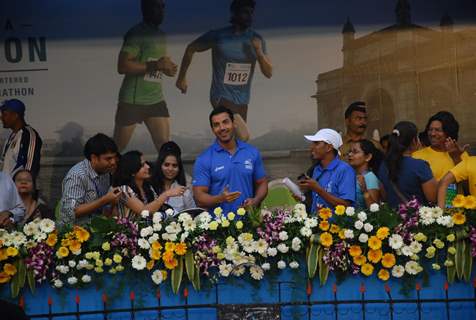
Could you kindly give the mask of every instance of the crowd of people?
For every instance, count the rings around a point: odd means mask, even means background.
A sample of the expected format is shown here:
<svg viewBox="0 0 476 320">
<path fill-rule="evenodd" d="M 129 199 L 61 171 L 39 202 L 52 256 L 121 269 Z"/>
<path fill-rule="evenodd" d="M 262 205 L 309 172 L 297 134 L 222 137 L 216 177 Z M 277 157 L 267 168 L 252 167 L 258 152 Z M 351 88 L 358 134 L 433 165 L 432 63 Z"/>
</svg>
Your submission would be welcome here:
<svg viewBox="0 0 476 320">
<path fill-rule="evenodd" d="M 187 210 L 209 210 L 220 207 L 226 212 L 236 211 L 241 207 L 258 207 L 268 194 L 268 182 L 262 158 L 258 149 L 238 138 L 236 133 L 235 114 L 225 106 L 216 106 L 209 115 L 209 123 L 216 140 L 195 159 L 191 184 L 188 185 L 179 147 L 173 140 L 161 145 L 156 163 L 146 162 L 141 151 L 129 151 L 121 155 L 113 139 L 102 133 L 95 134 L 84 145 L 84 159 L 71 168 L 62 181 L 62 194 L 57 212 L 40 197 L 36 185 L 40 164 L 41 137 L 25 122 L 25 106 L 19 99 L 6 100 L 0 108 L 4 127 L 12 131 L 2 151 L 3 168 L 0 174 L 0 225 L 4 227 L 28 222 L 38 217 L 56 219 L 62 225 L 88 223 L 94 215 L 114 216 L 138 220 L 142 211 L 160 211 L 172 215 Z M 421 134 L 414 123 L 407 121 L 398 122 L 391 133 L 378 141 L 366 138 L 367 118 L 367 107 L 364 102 L 355 102 L 348 106 L 344 116 L 347 131 L 343 137 L 335 130 L 328 128 L 321 129 L 314 134 L 304 136 L 310 143 L 312 166 L 295 181 L 306 195 L 306 205 L 311 213 L 322 207 L 333 208 L 338 205 L 366 208 L 373 203 L 387 202 L 394 208 L 414 198 L 424 205 L 437 205 L 445 207 L 451 204 L 450 198 L 460 193 L 476 195 L 476 157 L 470 156 L 466 150 L 469 145 L 461 146 L 458 142 L 459 124 L 451 113 L 442 110 L 430 118 L 422 134 L 428 138 L 428 145 L 423 145 L 419 138 Z"/>
</svg>

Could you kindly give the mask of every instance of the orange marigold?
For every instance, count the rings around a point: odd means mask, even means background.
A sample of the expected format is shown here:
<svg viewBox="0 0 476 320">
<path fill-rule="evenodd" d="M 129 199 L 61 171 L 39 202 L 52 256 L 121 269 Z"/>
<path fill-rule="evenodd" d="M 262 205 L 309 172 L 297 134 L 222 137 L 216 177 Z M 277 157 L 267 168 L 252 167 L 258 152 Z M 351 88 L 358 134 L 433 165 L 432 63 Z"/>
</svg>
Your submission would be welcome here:
<svg viewBox="0 0 476 320">
<path fill-rule="evenodd" d="M 465 199 L 464 195 L 459 194 L 457 195 L 456 195 L 452 202 L 453 207 L 458 208 L 463 208 L 465 204 Z"/>
<path fill-rule="evenodd" d="M 326 220 L 322 220 L 319 224 L 319 228 L 323 231 L 325 231 L 329 230 L 330 225 L 328 221 Z"/>
<path fill-rule="evenodd" d="M 376 250 L 380 249 L 382 245 L 382 241 L 376 236 L 371 236 L 368 241 L 368 245 L 371 249 Z"/>
<path fill-rule="evenodd" d="M 369 276 L 373 273 L 374 269 L 373 265 L 368 263 L 366 263 L 361 266 L 361 271 L 363 275 Z"/>
<path fill-rule="evenodd" d="M 4 271 L 7 275 L 12 276 L 16 274 L 17 273 L 17 269 L 13 264 L 7 263 L 6 263 L 3 268 L 3 273 Z"/>
<path fill-rule="evenodd" d="M 6 283 L 10 281 L 11 277 L 4 272 L 0 272 L 0 284 Z"/>
<path fill-rule="evenodd" d="M 355 265 L 361 266 L 367 262 L 367 258 L 364 256 L 360 255 L 360 256 L 353 257 L 353 261 Z"/>
<path fill-rule="evenodd" d="M 330 247 L 332 245 L 333 241 L 332 235 L 330 233 L 326 232 L 325 232 L 320 235 L 320 242 L 323 246 L 328 247 Z"/>
<path fill-rule="evenodd" d="M 374 264 L 379 262 L 381 260 L 382 256 L 382 251 L 378 249 L 379 250 L 374 250 L 370 249 L 367 254 L 367 257 L 370 262 L 374 263 Z"/>
<path fill-rule="evenodd" d="M 396 258 L 394 254 L 390 253 L 385 253 L 387 254 L 384 254 L 381 261 L 383 267 L 384 266 L 386 268 L 392 268 L 396 263 Z"/>
<path fill-rule="evenodd" d="M 389 271 L 385 269 L 381 269 L 378 273 L 378 278 L 383 281 L 387 281 L 390 277 L 390 275 Z"/>
<path fill-rule="evenodd" d="M 476 197 L 471 195 L 465 197 L 464 207 L 467 209 L 476 209 Z"/>
<path fill-rule="evenodd" d="M 176 243 L 175 249 L 175 253 L 180 256 L 184 255 L 187 251 L 187 247 L 186 243 L 182 242 L 181 242 L 177 244 Z"/>
<path fill-rule="evenodd" d="M 350 255 L 350 256 L 355 257 L 360 256 L 362 254 L 362 250 L 360 246 L 356 245 L 351 245 L 348 250 Z"/>
<path fill-rule="evenodd" d="M 455 212 L 457 213 L 453 214 L 452 219 L 455 225 L 461 225 L 465 223 L 466 221 L 466 215 L 461 212 Z"/>
<path fill-rule="evenodd" d="M 57 234 L 55 233 L 51 233 L 50 235 L 49 233 L 47 240 L 46 239 L 46 244 L 51 247 L 55 246 L 56 242 L 57 244 L 58 237 L 57 239 Z"/>
<path fill-rule="evenodd" d="M 319 211 L 319 217 L 324 220 L 325 220 L 329 219 L 332 215 L 332 211 L 328 208 L 321 208 Z"/>
</svg>

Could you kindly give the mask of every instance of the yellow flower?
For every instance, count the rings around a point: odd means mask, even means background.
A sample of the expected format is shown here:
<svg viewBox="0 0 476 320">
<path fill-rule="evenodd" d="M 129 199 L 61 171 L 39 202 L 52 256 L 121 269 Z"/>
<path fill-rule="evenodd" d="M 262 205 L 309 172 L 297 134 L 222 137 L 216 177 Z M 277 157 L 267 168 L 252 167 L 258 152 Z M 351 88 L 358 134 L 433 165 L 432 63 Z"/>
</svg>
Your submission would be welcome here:
<svg viewBox="0 0 476 320">
<path fill-rule="evenodd" d="M 230 223 L 230 221 L 226 219 L 223 219 L 221 225 L 222 223 L 222 227 L 226 228 L 229 227 Z"/>
<path fill-rule="evenodd" d="M 85 229 L 79 226 L 75 226 L 74 228 L 74 232 L 75 236 L 81 243 L 86 241 L 88 240 L 90 236 L 89 232 Z"/>
<path fill-rule="evenodd" d="M 381 262 L 382 266 L 383 266 L 386 268 L 392 268 L 396 263 L 396 258 L 394 254 L 390 253 L 387 253 L 383 255 Z"/>
<path fill-rule="evenodd" d="M 240 208 L 237 210 L 237 214 L 241 216 L 244 216 L 246 214 L 246 210 L 244 208 Z"/>
<path fill-rule="evenodd" d="M 211 223 L 210 221 L 209 228 L 209 229 L 213 231 L 217 230 L 218 226 L 218 222 L 216 221 L 212 221 Z"/>
<path fill-rule="evenodd" d="M 161 270 L 162 276 L 163 276 L 163 280 L 164 282 L 167 278 L 167 271 L 165 270 Z"/>
<path fill-rule="evenodd" d="M 221 252 L 219 252 L 218 254 L 217 252 L 217 257 L 219 260 L 223 260 L 225 258 L 225 254 Z"/>
<path fill-rule="evenodd" d="M 415 233 L 414 239 L 419 242 L 426 242 L 427 240 L 427 236 L 424 234 L 420 232 L 416 234 Z"/>
<path fill-rule="evenodd" d="M 113 257 L 113 261 L 117 264 L 121 263 L 122 261 L 122 256 L 118 254 L 114 254 Z"/>
<path fill-rule="evenodd" d="M 378 278 L 383 281 L 387 281 L 390 277 L 390 273 L 385 269 L 381 269 L 378 273 Z"/>
<path fill-rule="evenodd" d="M 151 260 L 147 262 L 146 267 L 148 271 L 149 269 L 149 271 L 153 269 L 155 262 L 154 260 Z"/>
<path fill-rule="evenodd" d="M 464 207 L 467 209 L 476 209 L 476 197 L 471 195 L 465 197 Z"/>
<path fill-rule="evenodd" d="M 461 225 L 465 223 L 466 221 L 466 216 L 461 212 L 455 212 L 457 213 L 453 214 L 452 219 L 455 225 Z"/>
<path fill-rule="evenodd" d="M 360 255 L 360 256 L 353 257 L 353 261 L 355 265 L 361 266 L 367 262 L 367 258 L 364 256 Z"/>
<path fill-rule="evenodd" d="M 332 245 L 333 241 L 332 235 L 330 233 L 326 232 L 325 232 L 320 235 L 320 241 L 322 245 L 326 247 L 330 247 Z"/>
<path fill-rule="evenodd" d="M 115 268 L 116 271 L 119 272 L 123 271 L 124 270 L 124 266 L 121 265 L 117 265 Z"/>
<path fill-rule="evenodd" d="M 381 260 L 382 256 L 382 251 L 380 250 L 372 250 L 372 249 L 368 251 L 367 256 L 368 260 L 373 263 L 377 263 Z"/>
<path fill-rule="evenodd" d="M 239 231 L 240 230 L 243 228 L 243 222 L 241 221 L 237 221 L 236 223 L 236 227 Z"/>
<path fill-rule="evenodd" d="M 175 268 L 176 266 L 177 268 L 178 263 L 177 259 L 173 258 L 169 260 L 165 260 L 164 263 L 164 264 L 166 268 L 171 270 Z"/>
<path fill-rule="evenodd" d="M 175 247 L 175 253 L 180 256 L 184 255 L 187 251 L 187 247 L 186 243 L 182 242 L 179 242 Z"/>
<path fill-rule="evenodd" d="M 334 224 L 332 224 L 330 228 L 330 232 L 335 234 L 339 232 L 340 231 L 340 227 Z"/>
<path fill-rule="evenodd" d="M 325 220 L 329 219 L 332 215 L 332 211 L 328 208 L 321 208 L 319 211 L 319 217 L 324 220 Z"/>
<path fill-rule="evenodd" d="M 4 271 L 7 275 L 12 276 L 16 274 L 17 273 L 17 269 L 13 264 L 7 263 L 6 263 L 3 268 L 3 273 Z"/>
<path fill-rule="evenodd" d="M 231 221 L 233 221 L 235 218 L 235 214 L 233 212 L 229 212 L 227 216 L 227 219 Z"/>
<path fill-rule="evenodd" d="M 389 236 L 390 232 L 390 231 L 388 227 L 380 227 L 377 231 L 376 236 L 381 240 L 383 240 Z"/>
<path fill-rule="evenodd" d="M 111 248 L 109 242 L 104 242 L 102 245 L 102 249 L 105 251 L 109 251 Z"/>
<path fill-rule="evenodd" d="M 165 263 L 165 260 L 170 260 L 174 258 L 174 253 L 171 251 L 165 251 L 162 256 L 162 259 Z"/>
<path fill-rule="evenodd" d="M 111 258 L 107 258 L 104 260 L 104 264 L 107 266 L 111 266 L 113 261 L 112 260 Z"/>
<path fill-rule="evenodd" d="M 449 236 L 448 234 L 446 238 L 447 240 L 447 241 L 451 242 L 455 241 L 455 235 L 453 234 L 449 234 Z"/>
<path fill-rule="evenodd" d="M 10 257 L 16 257 L 14 256 L 18 255 L 18 249 L 14 247 L 8 247 L 6 251 L 7 255 Z"/>
<path fill-rule="evenodd" d="M 166 242 L 165 247 L 165 251 L 169 252 L 173 252 L 175 249 L 175 244 L 172 242 Z"/>
<path fill-rule="evenodd" d="M 362 254 L 362 250 L 360 246 L 356 245 L 353 245 L 349 247 L 349 252 L 350 256 L 355 257 L 357 257 L 361 255 Z"/>
<path fill-rule="evenodd" d="M 343 215 L 345 212 L 345 208 L 346 210 L 345 206 L 341 205 L 339 205 L 335 207 L 335 211 L 336 215 Z"/>
<path fill-rule="evenodd" d="M 464 195 L 459 194 L 457 195 L 456 195 L 452 202 L 453 207 L 458 208 L 463 208 L 465 204 L 465 199 Z"/>
<path fill-rule="evenodd" d="M 373 273 L 374 269 L 373 265 L 368 263 L 366 263 L 362 265 L 361 270 L 362 274 L 369 276 Z"/>
<path fill-rule="evenodd" d="M 339 238 L 343 240 L 345 239 L 345 230 L 343 229 L 341 229 L 338 234 Z"/>
<path fill-rule="evenodd" d="M 151 246 L 153 250 L 158 250 L 160 251 L 162 249 L 162 245 L 157 241 L 154 241 L 151 245 Z"/>
<path fill-rule="evenodd" d="M 8 259 L 7 249 L 0 249 L 0 261 L 2 261 Z"/>
<path fill-rule="evenodd" d="M 95 262 L 96 266 L 99 267 L 103 267 L 104 263 L 101 259 L 97 259 Z"/>
<path fill-rule="evenodd" d="M 214 215 L 218 217 L 221 216 L 222 212 L 223 212 L 222 208 L 218 207 L 217 206 L 214 210 Z"/>
<path fill-rule="evenodd" d="M 94 270 L 96 273 L 103 273 L 104 271 L 105 270 L 101 267 L 95 267 Z"/>
<path fill-rule="evenodd" d="M 6 283 L 10 281 L 11 277 L 4 272 L 0 272 L 0 284 Z"/>
<path fill-rule="evenodd" d="M 323 231 L 325 231 L 329 230 L 330 226 L 329 222 L 326 220 L 322 220 L 319 224 L 319 228 Z"/>
<path fill-rule="evenodd" d="M 382 241 L 376 236 L 371 236 L 368 241 L 368 245 L 371 249 L 376 250 L 380 249 L 382 245 Z"/>
<path fill-rule="evenodd" d="M 58 253 L 56 253 L 58 257 L 63 258 L 68 256 L 69 255 L 69 251 L 68 248 L 64 247 L 60 247 L 57 252 Z"/>
<path fill-rule="evenodd" d="M 72 252 L 76 252 L 80 250 L 81 250 L 81 242 L 76 240 L 72 240 L 70 243 L 69 248 Z"/>
<path fill-rule="evenodd" d="M 159 250 L 154 250 L 153 248 L 150 252 L 150 255 L 151 259 L 155 260 L 159 260 L 161 258 L 161 254 Z"/>
<path fill-rule="evenodd" d="M 55 243 L 56 245 L 58 238 L 57 240 L 57 236 L 56 233 L 51 233 L 50 235 L 49 233 L 47 240 L 46 239 L 46 244 L 51 247 L 55 246 Z"/>
</svg>

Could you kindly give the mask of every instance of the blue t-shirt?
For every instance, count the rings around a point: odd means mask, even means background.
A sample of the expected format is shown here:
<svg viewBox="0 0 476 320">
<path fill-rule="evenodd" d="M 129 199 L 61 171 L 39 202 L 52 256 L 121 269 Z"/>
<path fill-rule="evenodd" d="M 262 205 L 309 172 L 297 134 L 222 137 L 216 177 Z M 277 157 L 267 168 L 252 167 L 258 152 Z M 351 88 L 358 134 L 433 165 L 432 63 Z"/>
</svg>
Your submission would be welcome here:
<svg viewBox="0 0 476 320">
<path fill-rule="evenodd" d="M 320 164 L 316 166 L 313 171 L 312 178 L 318 182 L 320 186 L 324 188 L 326 192 L 330 193 L 334 196 L 354 203 L 356 194 L 356 176 L 353 168 L 345 162 L 336 157 L 335 159 L 330 162 L 326 168 L 322 168 Z M 316 212 L 318 206 L 327 207 L 332 209 L 334 208 L 315 192 L 313 190 L 312 195 L 312 212 Z"/>
<path fill-rule="evenodd" d="M 250 97 L 250 89 L 257 58 L 256 53 L 252 45 L 252 38 L 258 38 L 262 41 L 263 52 L 266 53 L 266 46 L 264 40 L 260 35 L 250 28 L 239 34 L 235 34 L 233 26 L 210 31 L 204 34 L 194 41 L 195 45 L 199 47 L 200 51 L 212 48 L 212 60 L 213 72 L 212 83 L 210 93 L 211 102 L 218 103 L 221 97 L 236 104 L 248 104 Z"/>
<path fill-rule="evenodd" d="M 433 175 L 430 166 L 426 161 L 412 158 L 408 156 L 404 156 L 401 161 L 400 170 L 398 174 L 398 178 L 396 185 L 401 193 L 410 201 L 414 195 L 418 201 L 424 205 L 428 204 L 422 188 L 422 184 L 432 179 Z M 384 187 L 387 197 L 387 201 L 390 206 L 396 209 L 400 203 L 405 201 L 399 197 L 394 187 L 390 181 L 386 164 L 383 162 L 379 169 L 379 177 Z"/>
<path fill-rule="evenodd" d="M 379 181 L 375 174 L 370 171 L 366 173 L 365 172 L 364 177 L 367 189 L 368 190 L 372 190 L 379 189 Z M 366 208 L 366 205 L 364 197 L 361 189 L 359 184 L 357 182 L 356 184 L 356 202 L 355 206 L 358 208 Z"/>
<path fill-rule="evenodd" d="M 224 213 L 233 212 L 240 208 L 246 199 L 254 197 L 254 189 L 256 181 L 265 177 L 265 172 L 261 156 L 258 150 L 254 147 L 237 139 L 237 148 L 233 156 L 216 141 L 197 158 L 194 165 L 192 186 L 205 186 L 209 188 L 208 193 L 211 195 L 217 195 L 221 194 L 227 185 L 230 192 L 241 191 L 240 197 L 231 203 L 226 202 L 218 205 L 223 209 Z"/>
</svg>

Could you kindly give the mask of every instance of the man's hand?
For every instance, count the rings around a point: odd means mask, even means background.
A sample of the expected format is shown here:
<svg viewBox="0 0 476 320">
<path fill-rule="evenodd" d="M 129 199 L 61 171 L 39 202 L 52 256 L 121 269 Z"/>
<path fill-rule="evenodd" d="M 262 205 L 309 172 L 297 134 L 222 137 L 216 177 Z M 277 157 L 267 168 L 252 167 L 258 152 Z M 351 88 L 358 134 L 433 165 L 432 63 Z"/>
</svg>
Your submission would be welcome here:
<svg viewBox="0 0 476 320">
<path fill-rule="evenodd" d="M 176 87 L 182 92 L 180 93 L 186 94 L 188 87 L 187 81 L 185 77 L 181 78 L 182 77 L 179 77 L 176 82 Z"/>
<path fill-rule="evenodd" d="M 12 221 L 11 214 L 11 213 L 7 211 L 2 211 L 4 212 L 0 212 L 0 227 L 9 227 L 13 225 L 14 223 L 14 221 Z"/>
<path fill-rule="evenodd" d="M 119 187 L 114 187 L 116 188 L 112 188 L 107 194 L 103 196 L 104 201 L 109 204 L 113 204 L 117 203 L 118 200 L 122 193 Z"/>
<path fill-rule="evenodd" d="M 456 140 L 455 140 L 450 137 L 448 137 L 445 142 L 445 147 L 450 156 L 455 157 L 459 157 L 469 148 L 469 144 L 466 144 L 462 146 L 458 144 Z"/>
<path fill-rule="evenodd" d="M 223 202 L 232 202 L 239 198 L 241 194 L 241 192 L 239 191 L 229 192 L 228 187 L 225 187 L 221 195 L 222 199 L 223 197 Z"/>
<path fill-rule="evenodd" d="M 304 179 L 300 179 L 299 182 L 299 188 L 300 186 L 301 190 L 308 191 L 308 190 L 315 191 L 319 186 L 318 182 L 315 180 L 309 177 L 305 177 Z"/>
<path fill-rule="evenodd" d="M 263 55 L 262 42 L 260 38 L 254 37 L 251 42 L 253 47 L 255 50 L 257 55 Z"/>
<path fill-rule="evenodd" d="M 174 77 L 177 72 L 178 66 L 167 56 L 164 57 L 160 58 L 158 62 L 159 66 L 159 70 L 160 70 L 166 75 L 170 77 Z"/>
<path fill-rule="evenodd" d="M 243 204 L 243 207 L 258 207 L 258 203 L 256 199 L 254 198 L 249 198 L 245 200 Z"/>
</svg>

